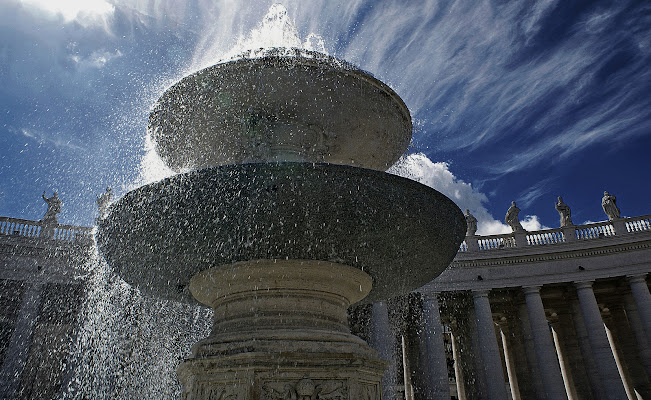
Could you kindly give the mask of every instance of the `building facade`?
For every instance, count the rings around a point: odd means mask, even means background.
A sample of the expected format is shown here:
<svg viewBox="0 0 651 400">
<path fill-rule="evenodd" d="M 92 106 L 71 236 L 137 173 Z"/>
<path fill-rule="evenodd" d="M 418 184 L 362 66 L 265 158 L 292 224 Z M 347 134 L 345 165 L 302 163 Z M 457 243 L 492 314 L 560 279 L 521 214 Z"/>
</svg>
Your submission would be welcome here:
<svg viewBox="0 0 651 400">
<path fill-rule="evenodd" d="M 371 305 L 359 306 L 351 310 L 351 329 L 378 350 L 381 357 L 392 362 L 384 377 L 384 399 L 624 399 L 651 398 L 651 297 L 646 275 L 651 271 L 651 215 L 531 232 L 517 230 L 509 235 L 479 236 L 470 231 L 454 261 L 442 275 L 411 295 Z M 0 399 L 40 399 L 59 398 L 76 365 L 71 355 L 79 312 L 87 287 L 86 265 L 93 251 L 91 228 L 60 225 L 45 230 L 42 223 L 0 216 Z"/>
<path fill-rule="evenodd" d="M 395 366 L 385 375 L 385 397 L 402 397 L 418 399 L 624 399 L 651 398 L 651 356 L 649 339 L 651 335 L 651 299 L 647 279 L 651 266 L 651 215 L 632 218 L 617 218 L 611 221 L 534 232 L 518 231 L 511 234 L 490 236 L 468 235 L 454 261 L 443 274 L 407 298 L 371 306 L 372 322 L 364 334 Z"/>
<path fill-rule="evenodd" d="M 47 228 L 41 222 L 0 217 L 0 358 L 2 362 L 0 369 L 0 399 L 56 399 L 71 375 L 74 363 L 70 356 L 75 337 L 79 311 L 83 302 L 87 283 L 85 266 L 90 257 L 93 242 L 90 228 L 62 225 Z"/>
</svg>

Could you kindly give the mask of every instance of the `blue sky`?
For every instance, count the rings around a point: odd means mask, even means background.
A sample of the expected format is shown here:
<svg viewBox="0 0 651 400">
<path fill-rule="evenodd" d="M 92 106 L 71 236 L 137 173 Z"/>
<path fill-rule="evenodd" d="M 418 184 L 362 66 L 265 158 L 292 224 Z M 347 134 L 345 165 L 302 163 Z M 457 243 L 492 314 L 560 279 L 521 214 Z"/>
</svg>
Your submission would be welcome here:
<svg viewBox="0 0 651 400">
<path fill-rule="evenodd" d="M 410 153 L 422 153 L 404 161 L 401 171 L 444 192 L 464 208 L 470 208 L 480 219 L 484 234 L 504 229 L 501 221 L 512 199 L 516 201 L 532 227 L 558 227 L 558 215 L 552 205 L 559 194 L 572 207 L 574 223 L 606 219 L 599 203 L 605 189 L 617 196 L 623 216 L 651 214 L 651 188 L 647 183 L 651 165 L 651 3 L 642 1 L 497 1 L 458 0 L 454 1 L 281 1 L 289 16 L 278 25 L 264 19 L 274 1 L 238 1 L 94 0 L 57 2 L 53 0 L 0 0 L 0 215 L 39 220 L 47 209 L 40 196 L 57 189 L 64 203 L 60 223 L 91 225 L 96 214 L 95 197 L 109 185 L 119 195 L 156 176 L 155 159 L 147 148 L 146 131 L 148 110 L 164 89 L 183 76 L 249 46 L 296 44 L 320 49 L 358 65 L 393 87 L 409 106 L 416 126 Z"/>
</svg>

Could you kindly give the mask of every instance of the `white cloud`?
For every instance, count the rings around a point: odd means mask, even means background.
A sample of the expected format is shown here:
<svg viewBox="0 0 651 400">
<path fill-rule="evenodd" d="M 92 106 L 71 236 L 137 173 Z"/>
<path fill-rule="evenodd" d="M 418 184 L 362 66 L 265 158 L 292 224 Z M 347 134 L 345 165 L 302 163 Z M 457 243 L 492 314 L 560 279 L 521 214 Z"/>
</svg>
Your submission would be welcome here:
<svg viewBox="0 0 651 400">
<path fill-rule="evenodd" d="M 107 18 L 111 16 L 116 8 L 105 0 L 19 0 L 26 10 L 38 14 L 47 18 L 62 18 L 66 23 L 74 21 L 79 22 L 82 26 L 99 25 L 105 25 Z"/>
<path fill-rule="evenodd" d="M 510 233 L 511 229 L 505 224 L 495 219 L 482 204 L 488 201 L 486 195 L 473 189 L 471 184 L 457 178 L 449 169 L 449 165 L 444 162 L 434 162 L 422 153 L 407 155 L 399 160 L 388 172 L 414 180 L 431 187 L 453 200 L 462 211 L 469 210 L 478 220 L 478 234 L 483 235 Z M 537 216 L 528 216 L 522 222 L 524 227 L 526 225 L 534 230 L 540 226 Z"/>
<path fill-rule="evenodd" d="M 526 215 L 525 218 L 520 221 L 523 228 L 528 231 L 536 231 L 546 229 L 550 229 L 550 227 L 545 226 L 541 223 L 536 215 Z"/>
</svg>

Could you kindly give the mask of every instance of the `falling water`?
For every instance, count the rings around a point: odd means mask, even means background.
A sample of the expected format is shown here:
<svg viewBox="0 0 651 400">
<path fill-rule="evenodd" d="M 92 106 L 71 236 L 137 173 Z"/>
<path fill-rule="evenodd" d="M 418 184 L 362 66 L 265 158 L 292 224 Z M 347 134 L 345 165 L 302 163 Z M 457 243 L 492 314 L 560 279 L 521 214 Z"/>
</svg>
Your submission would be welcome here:
<svg viewBox="0 0 651 400">
<path fill-rule="evenodd" d="M 309 33 L 303 41 L 300 37 L 295 22 L 288 15 L 287 10 L 282 4 L 273 4 L 261 22 L 246 35 L 240 37 L 232 48 L 224 53 L 209 47 L 203 49 L 187 70 L 181 71 L 179 77 L 167 83 L 170 85 L 182 77 L 224 60 L 243 57 L 255 57 L 261 50 L 273 48 L 292 48 L 328 54 L 322 37 L 315 33 Z M 151 138 L 148 134 L 145 143 L 145 154 L 140 163 L 140 178 L 130 189 L 161 180 L 172 175 L 173 171 L 164 163 L 156 152 Z"/>
<path fill-rule="evenodd" d="M 138 290 L 131 287 L 115 274 L 95 248 L 86 268 L 88 276 L 85 301 L 79 314 L 78 328 L 70 362 L 67 367 L 71 375 L 62 393 L 63 399 L 115 399 L 138 398 L 142 399 L 177 398 L 181 393 L 175 370 L 181 360 L 190 353 L 190 346 L 208 335 L 212 312 L 206 308 L 143 296 Z M 301 42 L 294 22 L 287 16 L 287 10 L 281 5 L 273 4 L 259 25 L 243 38 L 227 53 L 220 55 L 217 59 L 227 59 L 248 52 L 249 56 L 254 56 L 257 49 L 275 47 L 292 47 L 325 52 L 323 41 L 318 35 L 311 33 Z M 132 188 L 160 180 L 172 175 L 173 171 L 166 166 L 155 151 L 152 139 L 148 136 L 145 143 L 145 154 L 141 162 L 140 178 Z"/>
<path fill-rule="evenodd" d="M 211 312 L 201 307 L 145 297 L 117 277 L 96 251 L 87 264 L 89 275 L 86 298 L 79 315 L 77 336 L 71 358 L 72 375 L 63 393 L 63 399 L 133 399 L 178 398 L 181 390 L 175 374 L 175 368 L 184 355 L 189 354 L 191 345 L 208 334 L 211 316 Z"/>
</svg>

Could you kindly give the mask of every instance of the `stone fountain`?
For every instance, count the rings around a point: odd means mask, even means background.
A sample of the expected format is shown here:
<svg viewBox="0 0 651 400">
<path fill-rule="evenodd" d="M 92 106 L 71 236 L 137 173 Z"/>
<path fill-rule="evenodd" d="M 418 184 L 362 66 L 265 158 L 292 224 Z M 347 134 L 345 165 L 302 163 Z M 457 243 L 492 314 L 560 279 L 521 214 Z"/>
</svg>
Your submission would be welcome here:
<svg viewBox="0 0 651 400">
<path fill-rule="evenodd" d="M 150 295 L 183 301 L 197 301 L 214 309 L 212 333 L 193 347 L 192 355 L 177 368 L 185 399 L 381 399 L 381 376 L 387 365 L 366 343 L 348 331 L 347 309 L 352 303 L 377 301 L 412 291 L 439 275 L 454 257 L 467 229 L 463 214 L 449 198 L 422 184 L 383 172 L 397 161 L 411 142 L 411 114 L 399 96 L 385 84 L 346 62 L 318 53 L 292 49 L 272 49 L 214 65 L 181 80 L 162 95 L 151 114 L 149 128 L 160 156 L 172 169 L 182 173 L 125 194 L 99 223 L 98 246 L 111 266 L 127 282 Z"/>
</svg>

